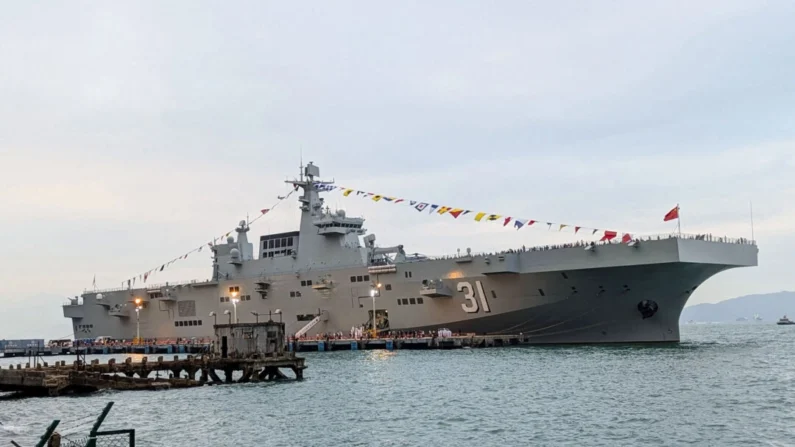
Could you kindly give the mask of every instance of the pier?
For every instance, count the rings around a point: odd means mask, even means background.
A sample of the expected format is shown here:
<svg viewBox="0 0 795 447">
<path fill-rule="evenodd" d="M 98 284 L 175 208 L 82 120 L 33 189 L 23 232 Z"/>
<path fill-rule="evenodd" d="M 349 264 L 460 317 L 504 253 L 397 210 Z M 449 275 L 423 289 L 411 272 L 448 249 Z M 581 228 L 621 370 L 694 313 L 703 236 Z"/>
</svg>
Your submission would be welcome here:
<svg viewBox="0 0 795 447">
<path fill-rule="evenodd" d="M 176 356 L 171 360 L 166 360 L 160 355 L 155 362 L 145 357 L 135 363 L 128 357 L 124 362 L 118 363 L 113 358 L 102 364 L 97 359 L 87 362 L 84 356 L 68 365 L 66 361 L 59 361 L 51 365 L 36 357 L 34 363 L 12 365 L 7 369 L 0 369 L 0 392 L 13 392 L 25 395 L 56 396 L 66 394 L 91 392 L 105 389 L 122 390 L 149 390 L 196 387 L 210 385 L 279 380 L 288 378 L 282 369 L 290 369 L 297 380 L 302 379 L 306 360 L 285 350 L 284 335 L 284 324 L 270 321 L 264 323 L 215 325 L 216 339 L 211 353 L 198 357 L 189 355 L 184 360 Z"/>
<path fill-rule="evenodd" d="M 303 379 L 304 359 L 289 353 L 280 356 L 257 359 L 235 359 L 204 356 L 200 358 L 189 356 L 185 359 L 164 360 L 162 356 L 152 363 L 145 357 L 139 362 L 132 362 L 131 357 L 118 364 L 113 358 L 101 365 L 97 359 L 86 364 L 77 361 L 69 365 L 63 360 L 52 365 L 45 363 L 34 366 L 17 364 L 7 369 L 0 369 L 0 392 L 13 392 L 25 395 L 50 396 L 77 393 L 87 393 L 105 389 L 122 390 L 149 390 L 196 387 L 207 385 L 267 381 L 289 378 L 280 369 L 291 369 L 296 379 Z"/>
<path fill-rule="evenodd" d="M 141 343 L 125 342 L 102 344 L 88 344 L 78 343 L 72 346 L 46 346 L 42 343 L 23 347 L 7 346 L 0 351 L 4 358 L 15 357 L 74 355 L 79 354 L 92 355 L 125 354 L 196 354 L 209 353 L 211 345 L 209 342 L 183 343 L 171 343 L 166 342 Z"/>
<path fill-rule="evenodd" d="M 328 338 L 291 340 L 288 344 L 288 352 L 319 352 L 349 350 L 373 350 L 377 349 L 394 350 L 413 350 L 448 349 L 501 347 L 527 345 L 531 344 L 529 336 L 520 334 L 508 335 L 480 335 L 468 334 L 466 335 L 453 335 L 445 337 L 430 337 L 372 338 Z"/>
</svg>

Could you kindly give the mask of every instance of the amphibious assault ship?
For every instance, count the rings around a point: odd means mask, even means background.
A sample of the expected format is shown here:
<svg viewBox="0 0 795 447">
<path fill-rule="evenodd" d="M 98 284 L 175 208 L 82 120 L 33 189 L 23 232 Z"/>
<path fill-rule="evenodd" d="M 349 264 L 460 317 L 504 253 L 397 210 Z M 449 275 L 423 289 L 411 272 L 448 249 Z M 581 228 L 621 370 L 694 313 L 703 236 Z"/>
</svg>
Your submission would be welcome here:
<svg viewBox="0 0 795 447">
<path fill-rule="evenodd" d="M 277 317 L 286 323 L 287 333 L 299 336 L 351 331 L 352 327 L 372 329 L 374 323 L 378 332 L 449 329 L 455 332 L 485 334 L 522 334 L 537 343 L 586 343 L 679 341 L 679 315 L 692 293 L 710 277 L 731 267 L 756 266 L 758 249 L 752 241 L 676 234 L 621 243 L 575 244 L 553 249 L 512 250 L 489 254 L 464 253 L 437 259 L 407 254 L 403 246 L 379 247 L 373 234 L 366 235 L 363 218 L 328 209 L 320 195 L 332 183 L 319 181 L 319 167 L 309 162 L 298 179 L 288 182 L 300 188 L 299 207 L 301 215 L 299 231 L 261 236 L 256 250 L 248 238 L 248 222 L 241 221 L 234 236 L 212 247 L 212 274 L 210 280 L 89 291 L 63 305 L 64 316 L 72 319 L 76 339 L 94 337 L 167 339 L 211 337 L 217 319 L 222 323 Z"/>
</svg>

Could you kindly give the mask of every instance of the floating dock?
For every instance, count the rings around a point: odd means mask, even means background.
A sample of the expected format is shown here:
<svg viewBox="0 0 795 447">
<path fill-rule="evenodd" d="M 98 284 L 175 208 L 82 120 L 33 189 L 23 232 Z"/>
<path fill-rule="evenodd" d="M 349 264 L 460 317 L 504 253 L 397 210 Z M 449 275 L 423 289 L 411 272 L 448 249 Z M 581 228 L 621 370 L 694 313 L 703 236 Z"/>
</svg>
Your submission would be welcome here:
<svg viewBox="0 0 795 447">
<path fill-rule="evenodd" d="M 318 352 L 348 350 L 372 350 L 376 349 L 395 350 L 457 349 L 466 348 L 479 348 L 530 345 L 530 336 L 519 334 L 517 335 L 467 335 L 444 337 L 381 338 L 372 338 L 352 339 L 348 338 L 338 339 L 329 338 L 323 339 L 292 340 L 288 342 L 288 352 Z"/>
</svg>

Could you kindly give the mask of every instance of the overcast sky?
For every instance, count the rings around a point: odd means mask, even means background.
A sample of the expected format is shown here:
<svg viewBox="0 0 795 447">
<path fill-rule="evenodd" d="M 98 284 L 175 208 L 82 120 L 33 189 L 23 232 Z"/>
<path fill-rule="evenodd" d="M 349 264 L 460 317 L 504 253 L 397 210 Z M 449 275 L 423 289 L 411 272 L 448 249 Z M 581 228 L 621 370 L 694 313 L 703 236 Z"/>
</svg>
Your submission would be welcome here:
<svg viewBox="0 0 795 447">
<path fill-rule="evenodd" d="M 3 5 L 0 26 L 0 338 L 66 336 L 72 332 L 60 309 L 65 297 L 80 294 L 96 274 L 98 287 L 110 287 L 187 252 L 233 227 L 246 213 L 269 207 L 288 190 L 282 180 L 297 173 L 301 152 L 341 185 L 396 196 L 514 216 L 641 233 L 671 232 L 676 226 L 661 219 L 674 204 L 681 203 L 683 232 L 750 237 L 749 201 L 753 203 L 760 267 L 727 271 L 711 279 L 695 293 L 690 303 L 713 302 L 745 294 L 795 289 L 792 263 L 795 239 L 795 2 L 705 1 L 694 2 L 468 2 L 199 2 L 14 2 Z M 572 234 L 548 232 L 545 226 L 517 231 L 499 225 L 459 220 L 330 193 L 328 203 L 364 217 L 382 245 L 404 244 L 408 253 L 443 254 L 470 247 L 476 251 L 575 240 Z M 293 200 L 253 226 L 251 235 L 297 229 L 296 204 Z M 176 264 L 157 280 L 208 278 L 211 260 L 205 251 Z"/>
</svg>

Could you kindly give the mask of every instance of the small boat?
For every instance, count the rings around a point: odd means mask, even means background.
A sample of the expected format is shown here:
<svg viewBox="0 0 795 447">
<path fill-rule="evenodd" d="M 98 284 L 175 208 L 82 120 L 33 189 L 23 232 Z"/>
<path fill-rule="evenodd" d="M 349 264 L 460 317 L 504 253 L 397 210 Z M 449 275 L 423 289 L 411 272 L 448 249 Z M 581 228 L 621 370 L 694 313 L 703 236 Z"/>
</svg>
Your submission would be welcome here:
<svg viewBox="0 0 795 447">
<path fill-rule="evenodd" d="M 795 322 L 788 319 L 786 315 L 785 315 L 780 319 L 778 320 L 777 324 L 780 325 L 795 325 Z"/>
</svg>

